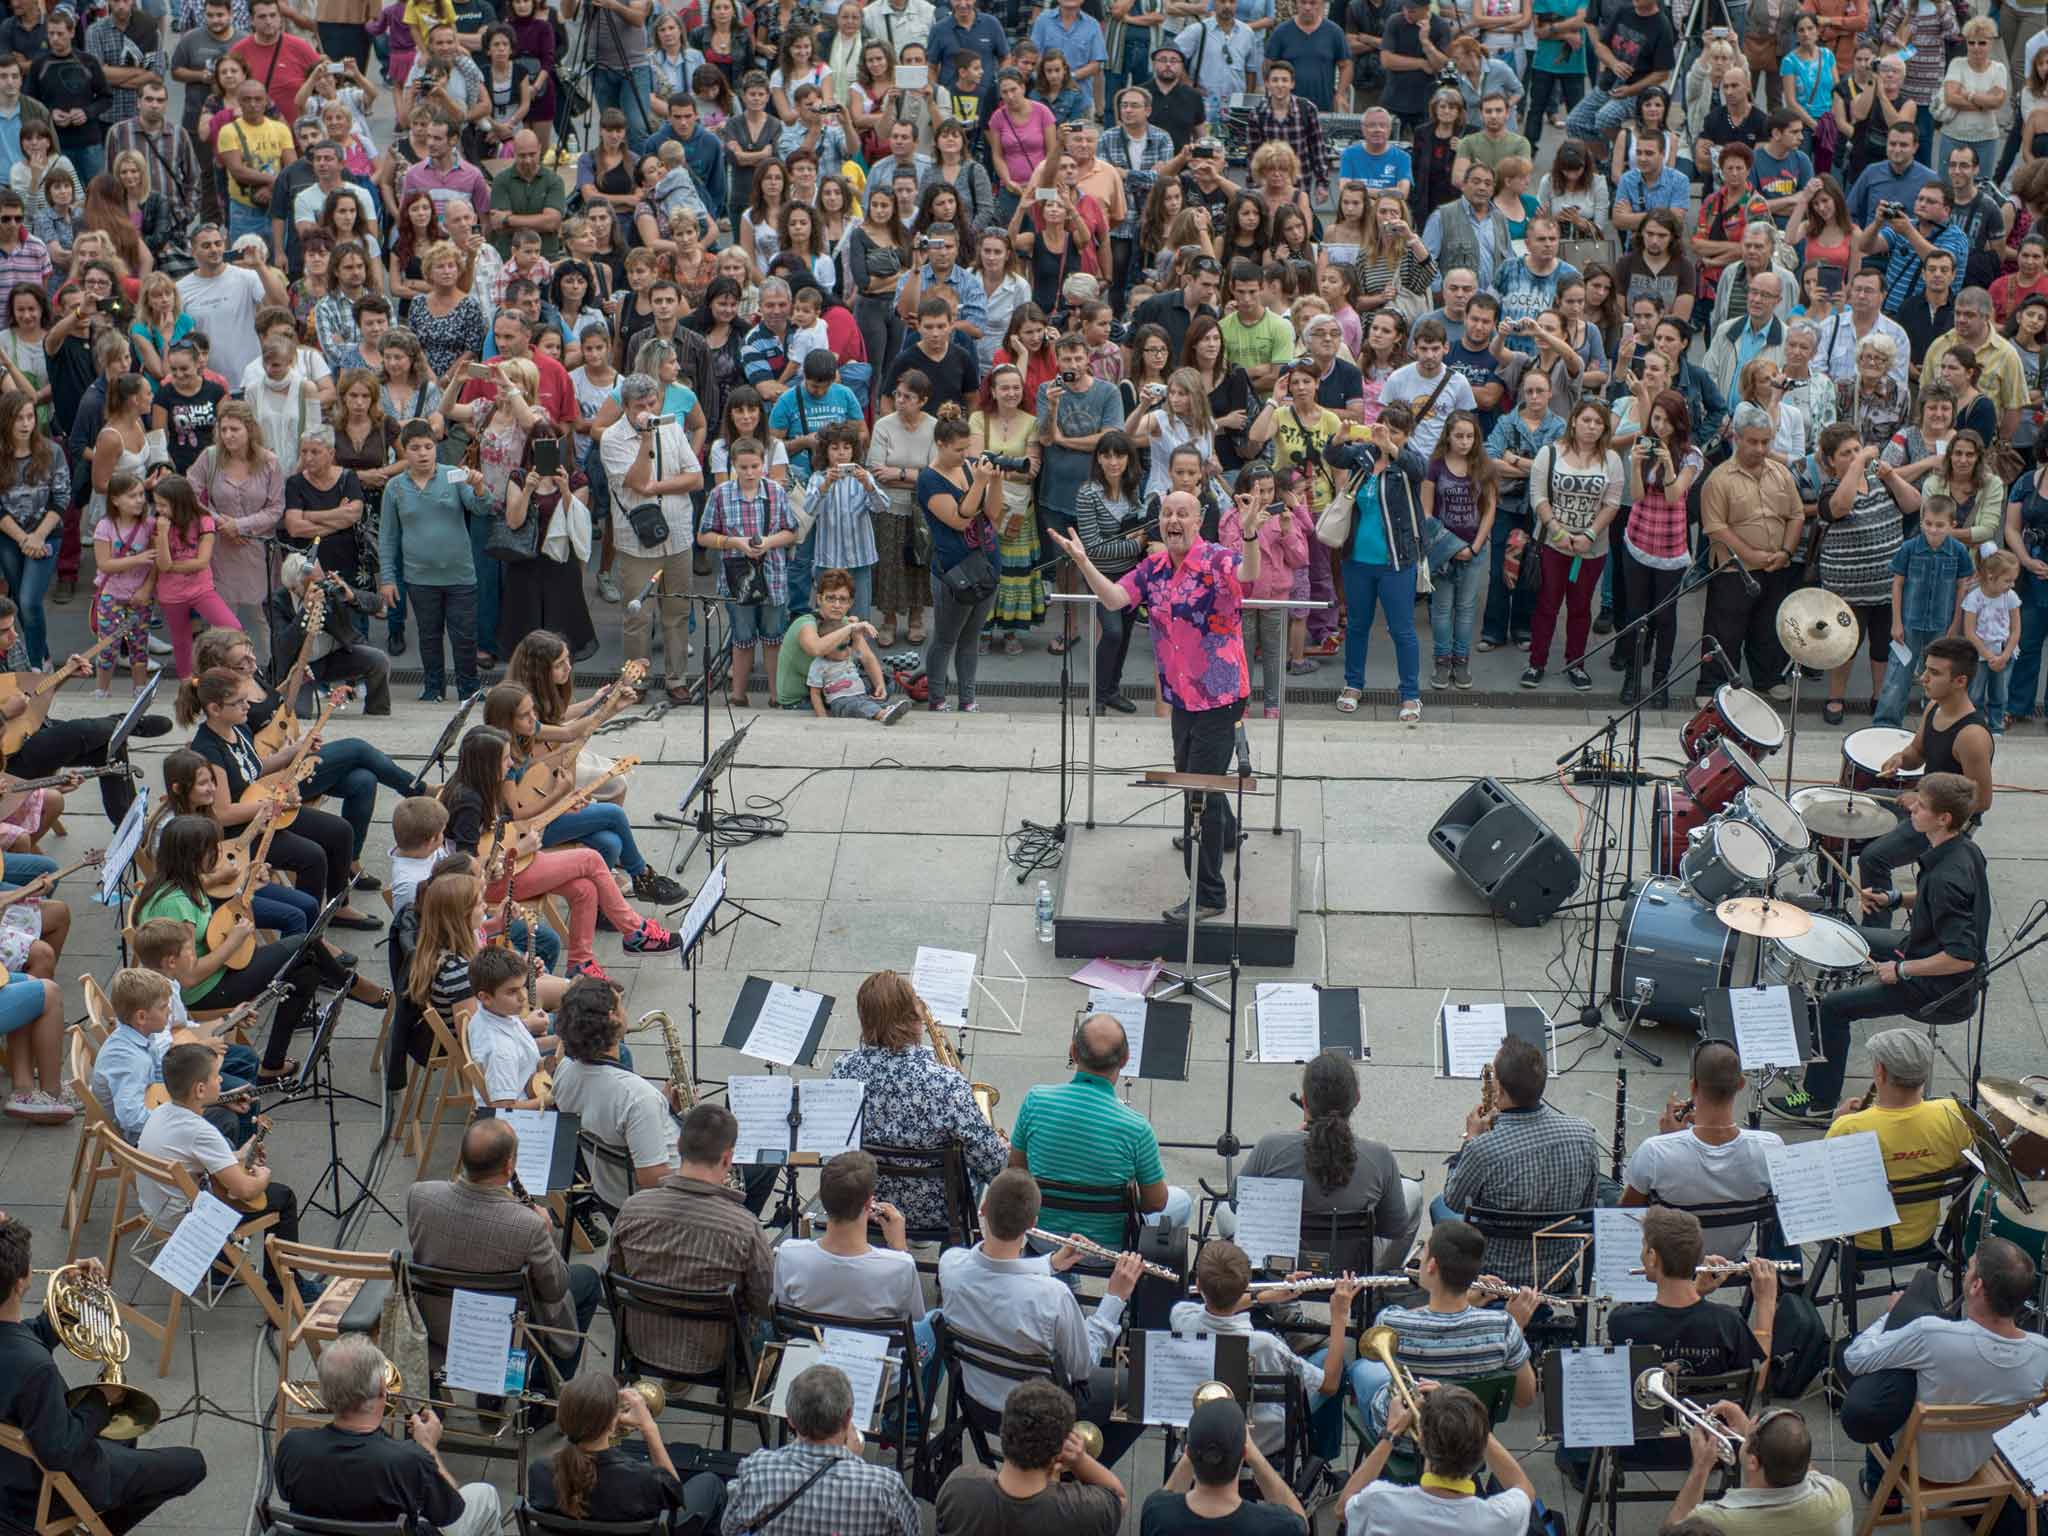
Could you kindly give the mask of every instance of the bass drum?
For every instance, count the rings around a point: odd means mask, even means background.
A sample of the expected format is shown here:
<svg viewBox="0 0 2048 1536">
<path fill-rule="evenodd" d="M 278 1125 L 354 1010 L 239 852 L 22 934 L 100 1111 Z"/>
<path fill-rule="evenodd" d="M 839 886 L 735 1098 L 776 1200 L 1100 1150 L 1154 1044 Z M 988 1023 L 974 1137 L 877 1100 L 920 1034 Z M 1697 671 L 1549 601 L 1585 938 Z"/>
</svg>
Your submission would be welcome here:
<svg viewBox="0 0 2048 1536">
<path fill-rule="evenodd" d="M 1634 1009 L 1639 992 L 1648 991 L 1640 1016 L 1646 1021 L 1698 1028 L 1706 991 L 1731 985 L 1731 976 L 1747 975 L 1746 953 L 1754 953 L 1745 937 L 1721 924 L 1712 906 L 1690 893 L 1676 879 L 1660 878 L 1648 881 L 1629 897 L 1622 914 L 1612 962 L 1611 988 L 1616 1007 L 1625 1015 Z"/>
<path fill-rule="evenodd" d="M 1696 831 L 1706 825 L 1707 817 L 1683 786 L 1668 781 L 1657 784 L 1653 798 L 1650 859 L 1652 871 L 1659 876 L 1676 877 Z"/>
</svg>

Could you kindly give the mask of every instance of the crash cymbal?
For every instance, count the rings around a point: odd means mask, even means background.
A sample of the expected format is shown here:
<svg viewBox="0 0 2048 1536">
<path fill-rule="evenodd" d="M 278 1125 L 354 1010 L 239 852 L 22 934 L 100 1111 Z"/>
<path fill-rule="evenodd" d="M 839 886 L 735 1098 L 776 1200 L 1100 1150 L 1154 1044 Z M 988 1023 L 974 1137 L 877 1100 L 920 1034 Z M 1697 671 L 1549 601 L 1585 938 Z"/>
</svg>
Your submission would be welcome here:
<svg viewBox="0 0 2048 1536">
<path fill-rule="evenodd" d="M 1799 936 L 1809 931 L 1813 924 L 1812 915 L 1801 908 L 1770 898 L 1734 898 L 1721 902 L 1715 909 L 1718 918 L 1726 927 L 1760 938 L 1780 939 Z"/>
<path fill-rule="evenodd" d="M 1843 791 L 1839 795 L 1816 799 L 1800 808 L 1809 830 L 1819 836 L 1859 840 L 1880 836 L 1896 828 L 1897 818 L 1883 803 L 1869 796 Z"/>
<path fill-rule="evenodd" d="M 1808 587 L 1791 593 L 1780 603 L 1775 620 L 1779 640 L 1792 660 L 1805 666 L 1829 670 L 1853 658 L 1861 639 L 1861 627 L 1851 607 L 1839 596 L 1820 588 Z"/>
<path fill-rule="evenodd" d="M 1984 1077 L 1979 1080 L 1980 1095 L 1986 1105 L 2010 1121 L 2014 1126 L 2042 1137 L 2048 1137 L 2048 1084 L 2039 1079 L 2021 1081 L 1996 1077 Z"/>
</svg>

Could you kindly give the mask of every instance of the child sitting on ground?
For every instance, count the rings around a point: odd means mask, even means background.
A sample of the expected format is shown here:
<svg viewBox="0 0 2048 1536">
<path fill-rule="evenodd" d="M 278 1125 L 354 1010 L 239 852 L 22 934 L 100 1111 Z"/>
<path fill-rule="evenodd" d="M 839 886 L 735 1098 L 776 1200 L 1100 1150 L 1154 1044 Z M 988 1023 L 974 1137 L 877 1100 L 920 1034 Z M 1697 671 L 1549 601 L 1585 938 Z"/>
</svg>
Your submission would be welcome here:
<svg viewBox="0 0 2048 1536">
<path fill-rule="evenodd" d="M 887 679 L 869 642 L 875 631 L 871 623 L 848 618 L 855 588 L 851 574 L 841 568 L 822 572 L 813 584 L 813 600 L 818 611 L 816 621 L 796 636 L 798 644 L 811 659 L 805 678 L 813 715 L 874 720 L 883 725 L 894 725 L 906 714 L 912 702 L 907 696 L 889 701 Z"/>
</svg>

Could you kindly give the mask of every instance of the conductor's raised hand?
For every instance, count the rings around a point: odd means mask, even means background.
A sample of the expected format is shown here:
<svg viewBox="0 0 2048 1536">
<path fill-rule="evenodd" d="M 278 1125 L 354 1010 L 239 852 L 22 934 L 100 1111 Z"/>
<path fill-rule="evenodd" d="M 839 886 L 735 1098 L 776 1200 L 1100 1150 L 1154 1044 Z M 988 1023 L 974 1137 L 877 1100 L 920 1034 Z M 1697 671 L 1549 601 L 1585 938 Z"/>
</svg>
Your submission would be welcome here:
<svg viewBox="0 0 2048 1536">
<path fill-rule="evenodd" d="M 1079 536 L 1056 527 L 1046 526 L 1041 531 L 1066 555 L 1078 563 L 1087 561 L 1085 546 Z"/>
</svg>

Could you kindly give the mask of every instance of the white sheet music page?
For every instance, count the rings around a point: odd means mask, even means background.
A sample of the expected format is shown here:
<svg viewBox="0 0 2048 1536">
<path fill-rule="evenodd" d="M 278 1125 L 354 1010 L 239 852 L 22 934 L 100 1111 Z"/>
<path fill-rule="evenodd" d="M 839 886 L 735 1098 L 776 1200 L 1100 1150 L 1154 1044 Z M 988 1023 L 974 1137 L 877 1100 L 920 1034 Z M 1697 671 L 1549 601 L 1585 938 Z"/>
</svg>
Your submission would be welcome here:
<svg viewBox="0 0 2048 1536">
<path fill-rule="evenodd" d="M 2019 1479 L 2037 1495 L 2048 1495 L 2048 1421 L 2035 1408 L 1994 1433 L 1993 1437 L 1998 1449 Z"/>
<path fill-rule="evenodd" d="M 529 1193 L 537 1197 L 549 1192 L 559 1112 L 548 1110 L 508 1110 L 499 1112 L 515 1135 L 517 1142 L 515 1172 Z"/>
<path fill-rule="evenodd" d="M 1887 1179 L 1882 1148 L 1874 1131 L 1865 1131 L 1827 1138 L 1820 1143 L 1825 1149 L 1839 1219 L 1850 1223 L 1838 1230 L 1846 1234 L 1873 1231 L 1893 1225 L 1900 1219 Z"/>
<path fill-rule="evenodd" d="M 800 1119 L 797 1129 L 797 1150 L 816 1154 L 825 1160 L 841 1152 L 859 1147 L 859 1131 L 866 1083 L 852 1079 L 815 1078 L 802 1080 L 797 1086 Z"/>
<path fill-rule="evenodd" d="M 958 1029 L 966 1024 L 977 960 L 973 953 L 923 946 L 918 946 L 912 976 L 913 988 L 939 1023 Z"/>
<path fill-rule="evenodd" d="M 1794 1019 L 1790 989 L 1784 986 L 1734 987 L 1728 993 L 1732 1023 L 1742 1069 L 1748 1071 L 1797 1066 L 1805 1060 Z"/>
<path fill-rule="evenodd" d="M 692 901 L 679 930 L 680 936 L 679 952 L 686 962 L 706 926 L 714 915 L 727 887 L 727 862 L 720 859 Z"/>
<path fill-rule="evenodd" d="M 1882 1154 L 1875 1132 L 1860 1132 L 1765 1150 L 1781 1226 L 1788 1243 L 1799 1244 L 1880 1229 L 1895 1224 L 1899 1217 L 1885 1178 Z"/>
<path fill-rule="evenodd" d="M 1145 998 L 1094 987 L 1088 993 L 1088 1012 L 1109 1015 L 1118 1019 L 1125 1031 L 1130 1055 L 1120 1075 L 1138 1078 L 1143 1055 L 1147 1002 Z"/>
<path fill-rule="evenodd" d="M 1643 1212 L 1639 1209 L 1596 1207 L 1594 1211 L 1594 1293 L 1619 1302 L 1652 1301 L 1656 1295 L 1656 1285 L 1646 1277 L 1628 1273 L 1631 1269 L 1639 1266 L 1642 1246 L 1641 1222 Z"/>
<path fill-rule="evenodd" d="M 1560 1352 L 1562 1368 L 1561 1388 L 1562 1440 L 1568 1449 L 1633 1445 L 1635 1441 L 1630 1353 L 1626 1348 L 1608 1349 L 1568 1349 Z"/>
<path fill-rule="evenodd" d="M 801 1056 L 817 1014 L 818 994 L 777 982 L 770 984 L 750 1032 L 742 1047 L 743 1054 L 780 1065 L 793 1066 Z"/>
<path fill-rule="evenodd" d="M 204 1281 L 212 1264 L 244 1216 L 241 1212 L 202 1189 L 194 1205 L 178 1223 L 148 1266 L 150 1271 L 189 1297 L 195 1293 Z"/>
<path fill-rule="evenodd" d="M 1491 1063 L 1507 1033 L 1506 1006 L 1498 1003 L 1445 1003 L 1441 1014 L 1445 1049 L 1444 1073 L 1447 1077 L 1477 1079 L 1483 1067 Z"/>
<path fill-rule="evenodd" d="M 517 1297 L 473 1292 L 457 1288 L 453 1293 L 449 1316 L 445 1379 L 447 1386 L 494 1395 L 504 1394 L 513 1337 L 513 1319 Z"/>
<path fill-rule="evenodd" d="M 1286 1270 L 1299 1253 L 1304 1181 L 1298 1178 L 1241 1177 L 1237 1182 L 1236 1195 L 1237 1227 L 1233 1240 L 1247 1254 L 1254 1269 L 1276 1266 Z"/>
<path fill-rule="evenodd" d="M 876 1426 L 879 1406 L 884 1398 L 890 1366 L 886 1356 L 887 1340 L 881 1336 L 848 1329 L 826 1328 L 823 1332 L 823 1347 L 817 1362 L 833 1365 L 846 1375 L 852 1390 L 854 1423 L 866 1429 Z"/>
<path fill-rule="evenodd" d="M 728 1078 L 726 1104 L 739 1122 L 733 1161 L 743 1164 L 784 1161 L 791 1147 L 788 1118 L 796 1082 L 787 1076 L 765 1075 L 744 1075 Z M 765 1158 L 760 1155 L 764 1149 L 777 1155 Z"/>
<path fill-rule="evenodd" d="M 1258 983 L 1255 992 L 1260 1062 L 1306 1062 L 1321 1052 L 1319 996 L 1311 983 Z"/>
<path fill-rule="evenodd" d="M 1216 1335 L 1183 1336 L 1164 1331 L 1146 1330 L 1144 1337 L 1144 1394 L 1141 1419 L 1148 1424 L 1186 1426 L 1192 1416 L 1194 1393 L 1199 1386 L 1215 1378 Z"/>
</svg>

